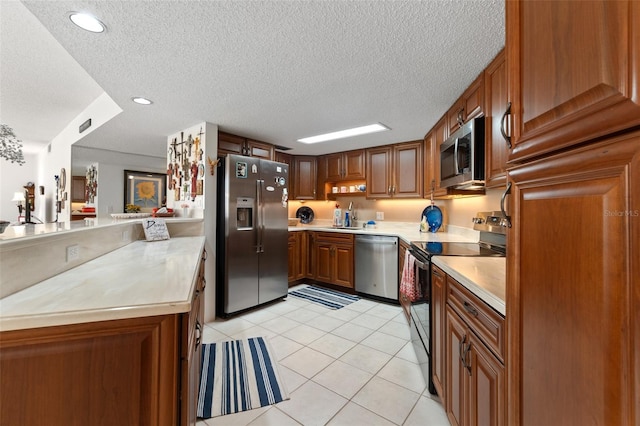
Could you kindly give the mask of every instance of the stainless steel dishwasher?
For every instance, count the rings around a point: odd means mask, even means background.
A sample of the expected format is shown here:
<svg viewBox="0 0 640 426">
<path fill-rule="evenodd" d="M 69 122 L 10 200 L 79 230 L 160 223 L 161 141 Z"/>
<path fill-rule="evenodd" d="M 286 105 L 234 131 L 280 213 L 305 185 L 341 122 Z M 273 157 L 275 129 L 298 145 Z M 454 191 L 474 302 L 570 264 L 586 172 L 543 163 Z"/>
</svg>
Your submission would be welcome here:
<svg viewBox="0 0 640 426">
<path fill-rule="evenodd" d="M 398 237 L 371 235 L 355 235 L 355 288 L 357 292 L 398 302 Z"/>
</svg>

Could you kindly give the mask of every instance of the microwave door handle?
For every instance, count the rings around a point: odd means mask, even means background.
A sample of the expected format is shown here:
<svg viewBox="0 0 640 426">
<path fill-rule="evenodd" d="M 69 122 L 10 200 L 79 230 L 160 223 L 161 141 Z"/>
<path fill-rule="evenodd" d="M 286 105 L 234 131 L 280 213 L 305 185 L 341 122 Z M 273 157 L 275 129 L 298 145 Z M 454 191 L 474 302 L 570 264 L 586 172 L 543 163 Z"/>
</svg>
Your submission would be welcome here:
<svg viewBox="0 0 640 426">
<path fill-rule="evenodd" d="M 459 173 L 458 153 L 459 143 L 459 138 L 456 138 L 454 144 L 454 165 L 455 175 L 458 175 Z"/>
</svg>

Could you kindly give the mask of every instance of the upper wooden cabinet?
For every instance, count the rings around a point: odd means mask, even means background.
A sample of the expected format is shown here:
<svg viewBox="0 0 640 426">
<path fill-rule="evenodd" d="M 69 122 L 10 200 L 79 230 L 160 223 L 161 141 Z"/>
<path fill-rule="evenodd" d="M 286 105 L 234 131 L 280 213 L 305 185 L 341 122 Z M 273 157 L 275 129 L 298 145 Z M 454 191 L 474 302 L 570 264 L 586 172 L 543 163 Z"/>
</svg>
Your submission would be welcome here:
<svg viewBox="0 0 640 426">
<path fill-rule="evenodd" d="M 549 2 L 527 1 L 506 1 L 506 41 L 509 81 L 509 99 L 512 103 L 512 144 L 511 161 L 518 161 L 565 148 L 576 144 L 640 125 L 640 2 L 632 0 L 575 2 L 566 0 Z"/>
<path fill-rule="evenodd" d="M 504 186 L 506 182 L 506 167 L 508 152 L 508 142 L 503 135 L 510 134 L 507 117 L 508 109 L 507 76 L 505 53 L 503 49 L 486 69 L 484 74 L 485 94 L 485 187 L 490 188 Z"/>
<path fill-rule="evenodd" d="M 300 200 L 315 200 L 317 192 L 317 176 L 316 157 L 312 156 L 293 156 L 293 199 Z"/>
<path fill-rule="evenodd" d="M 219 131 L 218 134 L 218 156 L 225 156 L 228 154 L 234 154 L 248 156 L 270 160 L 274 160 L 275 156 L 275 150 L 273 145 L 266 143 Z"/>
<path fill-rule="evenodd" d="M 422 154 L 423 140 L 366 149 L 366 165 L 367 197 L 379 199 L 390 198 L 421 198 L 423 194 L 423 158 Z"/>
<path fill-rule="evenodd" d="M 275 155 L 275 161 L 289 165 L 291 167 L 293 163 L 293 156 L 276 150 Z M 291 177 L 291 169 L 289 173 Z"/>
<path fill-rule="evenodd" d="M 433 188 L 433 195 L 436 196 L 446 193 L 446 188 L 440 188 L 440 146 L 449 137 L 449 129 L 446 114 L 435 125 L 431 133 L 431 148 L 430 155 L 431 163 L 425 165 L 425 171 L 429 168 L 432 170 L 428 173 L 432 179 L 428 182 L 425 182 L 425 196 L 430 196 Z M 429 159 L 429 154 L 425 156 Z"/>
<path fill-rule="evenodd" d="M 484 97 L 484 75 L 481 73 L 447 112 L 447 120 L 450 135 L 460 127 L 460 123 L 464 123 L 471 119 L 479 116 L 483 113 Z"/>
<path fill-rule="evenodd" d="M 355 150 L 326 155 L 326 162 L 327 172 L 326 181 L 331 182 L 336 182 L 340 181 L 365 179 L 365 150 Z"/>
</svg>

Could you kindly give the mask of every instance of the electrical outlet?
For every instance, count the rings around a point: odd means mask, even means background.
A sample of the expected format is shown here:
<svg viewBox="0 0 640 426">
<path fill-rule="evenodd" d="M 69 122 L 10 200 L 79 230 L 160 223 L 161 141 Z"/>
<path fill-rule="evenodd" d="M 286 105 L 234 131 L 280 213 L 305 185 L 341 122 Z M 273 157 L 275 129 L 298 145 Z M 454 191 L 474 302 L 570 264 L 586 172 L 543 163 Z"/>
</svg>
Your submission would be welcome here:
<svg viewBox="0 0 640 426">
<path fill-rule="evenodd" d="M 384 220 L 384 212 L 376 212 L 376 220 Z"/>
<path fill-rule="evenodd" d="M 131 238 L 131 232 L 128 230 L 126 230 L 122 232 L 121 239 L 122 242 L 128 242 Z"/>
<path fill-rule="evenodd" d="M 68 246 L 66 249 L 66 261 L 68 262 L 76 260 L 78 260 L 80 256 L 80 249 L 79 245 L 75 244 L 75 245 Z"/>
</svg>

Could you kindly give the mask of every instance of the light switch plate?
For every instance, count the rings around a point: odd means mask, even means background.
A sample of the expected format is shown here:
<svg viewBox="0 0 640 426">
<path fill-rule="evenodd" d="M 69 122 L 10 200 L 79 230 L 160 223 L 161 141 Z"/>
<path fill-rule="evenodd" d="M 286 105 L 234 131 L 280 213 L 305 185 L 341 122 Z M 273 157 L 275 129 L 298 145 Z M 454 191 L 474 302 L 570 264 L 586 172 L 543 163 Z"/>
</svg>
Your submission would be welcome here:
<svg viewBox="0 0 640 426">
<path fill-rule="evenodd" d="M 376 212 L 376 220 L 384 220 L 384 212 Z"/>
<path fill-rule="evenodd" d="M 68 262 L 78 260 L 80 255 L 80 249 L 79 245 L 75 244 L 75 245 L 68 246 L 66 249 L 66 261 Z"/>
</svg>

